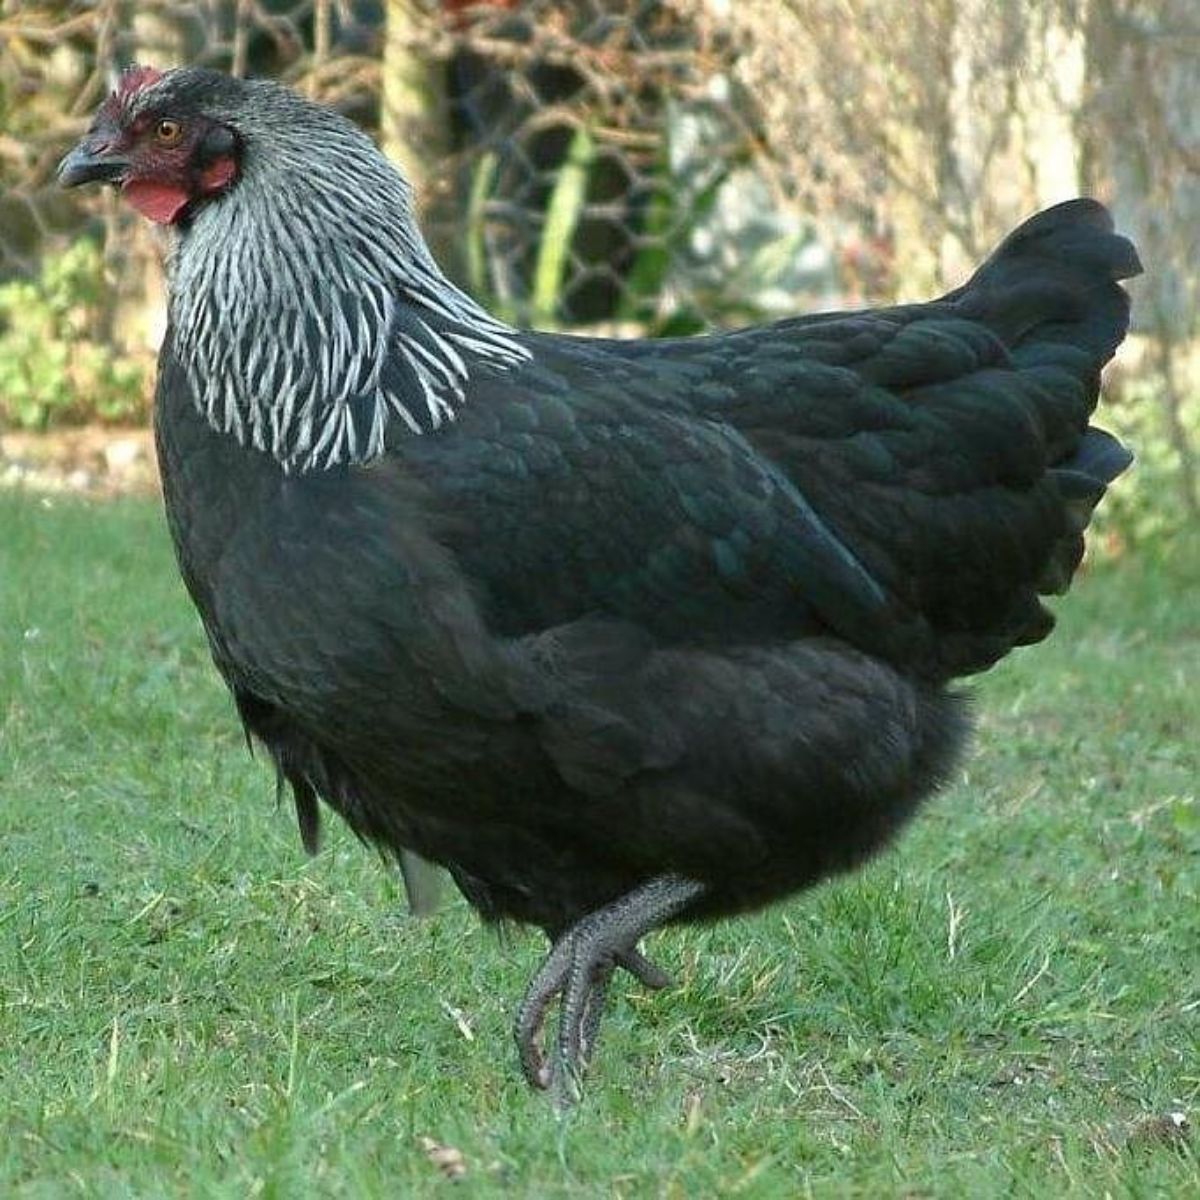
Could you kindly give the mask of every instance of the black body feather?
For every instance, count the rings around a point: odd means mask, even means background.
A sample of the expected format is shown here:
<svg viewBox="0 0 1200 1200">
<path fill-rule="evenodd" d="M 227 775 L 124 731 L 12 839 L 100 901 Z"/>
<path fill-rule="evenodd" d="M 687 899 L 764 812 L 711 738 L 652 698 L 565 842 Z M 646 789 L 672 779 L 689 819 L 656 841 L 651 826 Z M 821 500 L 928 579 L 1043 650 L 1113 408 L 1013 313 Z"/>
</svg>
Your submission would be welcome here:
<svg viewBox="0 0 1200 1200">
<path fill-rule="evenodd" d="M 774 900 L 859 861 L 884 843 L 953 766 L 967 727 L 962 704 L 945 685 L 1048 633 L 1052 623 L 1038 596 L 1070 581 L 1092 506 L 1129 456 L 1112 438 L 1088 428 L 1101 368 L 1125 333 L 1129 303 L 1116 281 L 1137 271 L 1136 257 L 1098 204 L 1080 200 L 1042 213 L 1012 235 L 967 286 L 932 304 L 797 319 L 737 333 L 672 342 L 613 342 L 525 334 L 526 363 L 474 374 L 456 420 L 427 437 L 395 433 L 376 462 L 297 474 L 210 427 L 167 340 L 156 414 L 167 507 L 183 573 L 247 727 L 268 746 L 294 791 L 305 843 L 314 842 L 318 794 L 368 840 L 444 863 L 484 915 L 532 921 L 552 933 L 666 871 L 708 885 L 684 915 L 727 913 Z"/>
<path fill-rule="evenodd" d="M 1011 235 L 965 286 L 930 304 L 814 316 L 685 342 L 615 342 L 517 332 L 487 314 L 440 273 L 414 223 L 408 185 L 358 129 L 275 84 L 184 68 L 127 73 L 60 170 L 63 182 L 115 181 L 152 217 L 178 225 L 155 414 L 164 496 L 181 571 L 248 734 L 264 743 L 293 796 L 305 847 L 316 848 L 322 799 L 362 837 L 401 857 L 415 902 L 431 899 L 412 853 L 444 865 L 482 914 L 541 925 L 554 943 L 518 1008 L 515 1032 L 525 1078 L 568 1098 L 595 1044 L 608 980 L 619 965 L 649 987 L 667 982 L 637 946 L 656 925 L 759 907 L 857 863 L 886 843 L 953 767 L 968 730 L 964 703 L 949 686 L 1051 631 L 1041 596 L 1070 586 L 1094 506 L 1131 456 L 1091 422 L 1102 368 L 1126 333 L 1130 304 L 1119 283 L 1141 268 L 1101 205 L 1081 199 L 1038 214 Z M 540 1047 L 547 1007 L 561 997 L 553 1067 Z"/>
<path fill-rule="evenodd" d="M 753 909 L 853 866 L 885 844 L 955 765 L 969 721 L 952 683 L 1047 635 L 1053 622 L 1039 597 L 1070 585 L 1093 508 L 1131 455 L 1090 423 L 1102 368 L 1126 333 L 1129 303 L 1119 283 L 1140 265 L 1100 204 L 1080 199 L 1043 212 L 1016 230 L 965 286 L 930 304 L 813 316 L 691 341 L 616 342 L 517 332 L 491 317 L 440 273 L 414 224 L 408 185 L 358 129 L 276 85 L 191 69 L 127 74 L 61 171 L 65 183 L 118 179 L 150 215 L 179 224 L 155 419 L 167 514 L 182 573 L 247 731 L 265 745 L 294 797 L 304 846 L 315 849 L 323 800 L 362 837 L 400 856 L 415 899 L 429 898 L 411 854 L 445 865 L 482 914 L 541 925 L 555 942 L 517 1011 L 521 1068 L 535 1086 L 570 1084 L 593 1050 L 609 976 L 619 966 L 653 988 L 667 980 L 638 950 L 639 939 L 661 923 Z M 539 1035 L 553 998 L 562 997 L 554 1067 L 547 1066 Z M 165 126 L 176 158 L 144 147 Z"/>
</svg>

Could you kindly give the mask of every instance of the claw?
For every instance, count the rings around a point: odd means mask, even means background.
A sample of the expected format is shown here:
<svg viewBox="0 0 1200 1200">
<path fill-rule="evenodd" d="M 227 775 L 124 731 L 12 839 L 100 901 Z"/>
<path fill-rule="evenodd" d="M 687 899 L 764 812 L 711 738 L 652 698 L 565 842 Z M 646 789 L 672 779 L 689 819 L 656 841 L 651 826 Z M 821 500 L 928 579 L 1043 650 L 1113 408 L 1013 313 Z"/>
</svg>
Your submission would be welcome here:
<svg viewBox="0 0 1200 1200">
<path fill-rule="evenodd" d="M 557 1108 L 564 1108 L 579 1100 L 582 1073 L 594 1054 L 609 984 L 615 968 L 620 965 L 648 988 L 660 989 L 670 985 L 671 977 L 644 957 L 636 945 L 642 936 L 680 911 L 703 891 L 703 885 L 676 877 L 662 877 L 646 884 L 611 905 L 585 917 L 556 940 L 523 997 L 513 1026 L 522 1072 L 531 1086 L 542 1090 L 552 1088 Z M 557 997 L 561 1005 L 553 1064 L 548 1062 L 540 1044 L 549 1007 Z"/>
<path fill-rule="evenodd" d="M 532 1087 L 544 1090 L 550 1086 L 551 1074 L 540 1046 L 541 1036 L 550 1004 L 561 988 L 569 960 L 569 947 L 564 939 L 556 943 L 529 987 L 518 1009 L 514 1029 L 522 1072 Z"/>
</svg>

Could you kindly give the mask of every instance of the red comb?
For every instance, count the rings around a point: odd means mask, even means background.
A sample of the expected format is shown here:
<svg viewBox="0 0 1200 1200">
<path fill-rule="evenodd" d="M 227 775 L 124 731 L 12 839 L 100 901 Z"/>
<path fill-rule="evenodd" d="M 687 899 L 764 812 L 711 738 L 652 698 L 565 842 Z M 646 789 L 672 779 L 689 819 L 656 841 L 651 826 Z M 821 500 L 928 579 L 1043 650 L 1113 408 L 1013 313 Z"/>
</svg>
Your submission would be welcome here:
<svg viewBox="0 0 1200 1200">
<path fill-rule="evenodd" d="M 97 115 L 97 120 L 118 124 L 122 121 L 126 105 L 140 90 L 158 81 L 164 73 L 149 66 L 131 65 L 122 72 L 114 89 L 101 105 Z"/>
<path fill-rule="evenodd" d="M 163 77 L 163 72 L 152 67 L 134 64 L 126 68 L 119 78 L 114 94 L 123 100 L 128 98 L 143 88 L 156 82 Z"/>
</svg>

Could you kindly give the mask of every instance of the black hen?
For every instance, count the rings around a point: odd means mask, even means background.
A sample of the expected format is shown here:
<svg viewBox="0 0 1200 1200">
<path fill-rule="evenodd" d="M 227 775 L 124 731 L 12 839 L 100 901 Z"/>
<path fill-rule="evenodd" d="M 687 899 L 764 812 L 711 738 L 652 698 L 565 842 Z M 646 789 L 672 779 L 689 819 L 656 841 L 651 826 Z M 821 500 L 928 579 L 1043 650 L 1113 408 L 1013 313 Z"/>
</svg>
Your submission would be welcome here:
<svg viewBox="0 0 1200 1200">
<path fill-rule="evenodd" d="M 554 945 L 519 1009 L 517 1037 L 527 1078 L 550 1081 L 539 1034 L 550 1002 L 562 1000 L 555 1062 L 567 1081 L 591 1052 L 608 977 L 619 964 L 653 986 L 666 980 L 637 950 L 641 936 L 662 923 L 753 909 L 855 865 L 884 844 L 953 767 L 968 728 L 963 703 L 946 685 L 1049 633 L 1039 596 L 1070 583 L 1092 508 L 1131 456 L 1089 423 L 1101 369 L 1127 331 L 1128 299 L 1116 282 L 1139 272 L 1136 254 L 1098 203 L 1079 199 L 1039 214 L 1011 235 L 963 288 L 929 304 L 804 318 L 697 340 L 616 342 L 517 332 L 492 319 L 439 273 L 414 226 L 407 184 L 349 123 L 269 82 L 241 82 L 204 70 L 129 72 L 61 171 L 64 184 L 104 178 L 177 235 L 157 401 L 157 433 L 168 517 L 182 572 L 247 729 L 267 746 L 294 793 L 305 844 L 315 845 L 320 797 L 367 840 L 443 864 L 483 915 L 538 924 Z"/>
</svg>

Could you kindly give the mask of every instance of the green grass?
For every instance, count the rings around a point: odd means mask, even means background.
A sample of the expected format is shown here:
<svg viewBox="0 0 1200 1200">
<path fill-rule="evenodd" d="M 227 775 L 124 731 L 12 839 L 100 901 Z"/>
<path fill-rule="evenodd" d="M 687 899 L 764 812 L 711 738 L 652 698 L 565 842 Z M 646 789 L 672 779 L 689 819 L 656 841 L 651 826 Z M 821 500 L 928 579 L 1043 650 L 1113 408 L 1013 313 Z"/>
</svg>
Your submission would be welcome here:
<svg viewBox="0 0 1200 1200">
<path fill-rule="evenodd" d="M 1020 653 L 977 685 L 982 736 L 962 778 L 926 811 L 898 848 L 864 871 L 753 919 L 658 935 L 652 949 L 683 986 L 652 997 L 631 984 L 618 988 L 583 1106 L 565 1122 L 519 1082 L 508 1032 L 510 1011 L 542 949 L 533 937 L 491 935 L 457 902 L 431 922 L 408 920 L 390 871 L 332 822 L 324 853 L 307 861 L 263 762 L 250 760 L 175 573 L 156 506 L 131 502 L 96 508 L 0 494 L 0 1195 L 412 1196 L 449 1188 L 420 1139 L 457 1148 L 467 1168 L 460 1193 L 548 1196 L 1200 1196 L 1196 1143 L 1153 1137 L 1147 1117 L 1200 1109 L 1200 736 L 1200 552 L 1094 570 L 1060 606 L 1061 628 L 1048 644 Z"/>
</svg>

